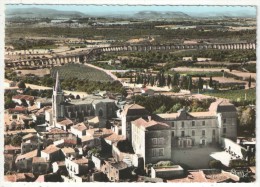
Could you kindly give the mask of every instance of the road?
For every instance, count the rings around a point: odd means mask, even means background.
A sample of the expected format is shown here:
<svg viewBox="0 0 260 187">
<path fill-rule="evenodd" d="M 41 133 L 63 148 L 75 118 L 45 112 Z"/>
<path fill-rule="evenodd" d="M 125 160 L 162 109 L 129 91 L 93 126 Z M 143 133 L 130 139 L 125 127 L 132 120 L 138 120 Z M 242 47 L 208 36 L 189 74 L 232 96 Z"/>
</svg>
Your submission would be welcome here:
<svg viewBox="0 0 260 187">
<path fill-rule="evenodd" d="M 85 92 L 71 91 L 67 90 L 63 90 L 64 93 L 68 95 L 71 94 L 75 96 L 78 95 L 82 98 L 82 97 L 86 97 L 88 94 Z M 42 86 L 31 84 L 26 84 L 26 87 L 29 87 L 33 89 L 44 90 L 54 89 L 51 87 Z"/>
</svg>

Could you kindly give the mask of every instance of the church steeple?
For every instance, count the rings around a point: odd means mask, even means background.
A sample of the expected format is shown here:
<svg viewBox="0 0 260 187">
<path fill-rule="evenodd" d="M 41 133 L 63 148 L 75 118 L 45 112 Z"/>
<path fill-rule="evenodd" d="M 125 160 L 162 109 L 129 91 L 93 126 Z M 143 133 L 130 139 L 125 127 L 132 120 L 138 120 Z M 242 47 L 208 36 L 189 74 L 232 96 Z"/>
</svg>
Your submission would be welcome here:
<svg viewBox="0 0 260 187">
<path fill-rule="evenodd" d="M 56 122 L 64 118 L 64 96 L 61 87 L 59 78 L 59 74 L 57 70 L 56 77 L 56 82 L 53 89 L 52 104 L 52 108 L 53 116 L 52 114 L 53 120 L 53 124 L 55 127 Z"/>
<path fill-rule="evenodd" d="M 61 87 L 59 78 L 59 74 L 57 70 L 56 77 L 56 83 L 55 84 L 54 91 L 59 92 L 61 92 Z"/>
</svg>

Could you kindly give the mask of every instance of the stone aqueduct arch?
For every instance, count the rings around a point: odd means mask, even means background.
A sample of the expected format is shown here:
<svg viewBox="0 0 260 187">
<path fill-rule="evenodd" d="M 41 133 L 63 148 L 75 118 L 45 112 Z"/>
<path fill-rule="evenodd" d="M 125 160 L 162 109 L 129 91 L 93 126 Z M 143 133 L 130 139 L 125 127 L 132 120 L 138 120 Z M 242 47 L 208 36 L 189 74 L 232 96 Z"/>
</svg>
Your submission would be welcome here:
<svg viewBox="0 0 260 187">
<path fill-rule="evenodd" d="M 92 57 L 98 54 L 108 52 L 139 51 L 144 51 L 142 52 L 154 50 L 163 51 L 173 50 L 190 49 L 205 49 L 228 50 L 255 50 L 256 48 L 256 43 L 230 43 L 228 44 L 187 44 L 183 45 L 179 44 L 173 45 L 175 44 L 169 45 L 147 45 L 125 46 L 113 46 L 109 47 L 95 48 L 91 50 L 86 53 L 82 53 L 74 55 L 63 56 L 59 56 L 50 58 L 32 59 L 21 60 L 15 61 L 6 61 L 5 63 L 6 67 L 25 66 L 31 66 L 56 65 L 60 65 L 72 62 L 77 63 L 80 61 L 80 58 L 85 62 L 89 60 Z"/>
</svg>

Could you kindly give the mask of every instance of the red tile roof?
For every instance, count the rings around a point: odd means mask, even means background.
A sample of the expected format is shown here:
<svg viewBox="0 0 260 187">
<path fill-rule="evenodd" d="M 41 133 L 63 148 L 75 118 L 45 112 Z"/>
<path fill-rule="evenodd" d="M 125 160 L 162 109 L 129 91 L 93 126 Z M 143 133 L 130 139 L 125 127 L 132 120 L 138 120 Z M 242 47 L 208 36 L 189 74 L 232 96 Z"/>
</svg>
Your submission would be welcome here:
<svg viewBox="0 0 260 187">
<path fill-rule="evenodd" d="M 16 162 L 21 159 L 29 159 L 37 156 L 37 149 L 36 149 L 32 151 L 22 155 L 20 155 L 16 158 Z"/>
<path fill-rule="evenodd" d="M 4 181 L 9 182 L 18 182 L 27 181 L 31 181 L 36 177 L 31 173 L 17 173 L 15 174 L 9 175 L 5 175 L 4 177 Z"/>
<path fill-rule="evenodd" d="M 40 157 L 33 157 L 32 163 L 45 163 L 48 161 L 44 158 Z"/>
<path fill-rule="evenodd" d="M 82 131 L 87 130 L 87 128 L 85 124 L 83 123 L 79 123 L 71 127 L 72 128 L 77 129 L 75 130 Z"/>
<path fill-rule="evenodd" d="M 9 108 L 8 111 L 11 112 L 23 112 L 27 111 L 27 108 L 22 106 L 17 106 L 14 108 Z"/>
<path fill-rule="evenodd" d="M 34 99 L 34 97 L 29 95 L 16 95 L 11 98 L 13 99 L 21 99 L 19 100 L 24 99 L 27 101 L 33 101 Z"/>
<path fill-rule="evenodd" d="M 60 148 L 59 148 L 54 145 L 50 145 L 43 150 L 41 151 L 48 154 L 50 154 L 60 150 Z"/>
<path fill-rule="evenodd" d="M 5 145 L 4 148 L 4 150 L 21 150 L 21 147 L 17 147 L 10 145 Z"/>
<path fill-rule="evenodd" d="M 69 147 L 65 147 L 61 149 L 64 154 L 71 153 L 75 153 L 75 150 L 73 148 Z"/>
<path fill-rule="evenodd" d="M 160 126 L 169 127 L 169 125 L 165 123 L 152 120 L 151 121 L 147 121 L 142 118 L 140 118 L 138 119 L 134 121 L 133 120 L 133 124 L 134 124 L 140 127 L 141 126 L 145 127 L 143 128 L 148 128 L 154 126 L 158 126 L 156 125 Z"/>
<path fill-rule="evenodd" d="M 63 126 L 68 126 L 73 125 L 73 122 L 69 119 L 67 118 L 61 121 L 57 122 L 58 123 Z"/>
</svg>

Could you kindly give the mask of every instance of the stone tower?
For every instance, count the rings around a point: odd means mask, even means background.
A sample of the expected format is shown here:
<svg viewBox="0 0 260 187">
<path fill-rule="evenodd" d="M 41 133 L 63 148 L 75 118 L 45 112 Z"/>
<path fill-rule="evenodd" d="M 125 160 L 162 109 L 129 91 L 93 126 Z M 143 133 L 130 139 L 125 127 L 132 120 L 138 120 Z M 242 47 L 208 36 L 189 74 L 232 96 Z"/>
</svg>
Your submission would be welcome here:
<svg viewBox="0 0 260 187">
<path fill-rule="evenodd" d="M 56 122 L 57 122 L 63 119 L 64 117 L 64 98 L 63 91 L 62 93 L 59 77 L 59 75 L 57 71 L 56 77 L 56 81 L 55 85 L 53 89 L 52 105 L 53 117 L 53 126 L 56 126 Z"/>
</svg>

